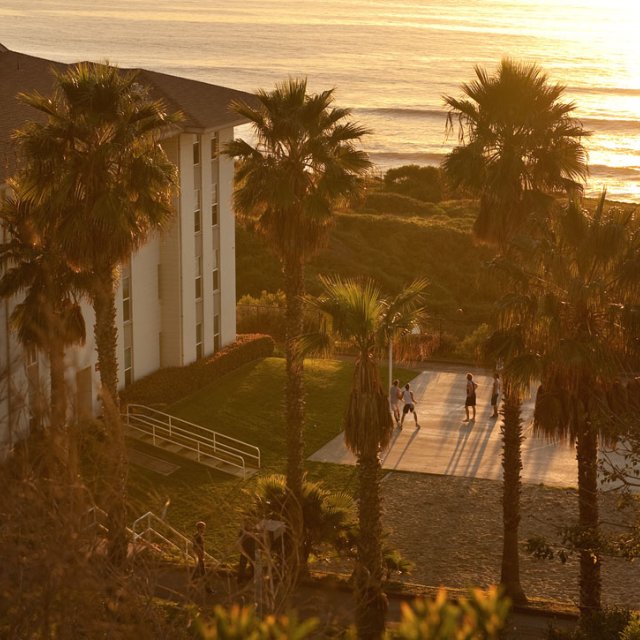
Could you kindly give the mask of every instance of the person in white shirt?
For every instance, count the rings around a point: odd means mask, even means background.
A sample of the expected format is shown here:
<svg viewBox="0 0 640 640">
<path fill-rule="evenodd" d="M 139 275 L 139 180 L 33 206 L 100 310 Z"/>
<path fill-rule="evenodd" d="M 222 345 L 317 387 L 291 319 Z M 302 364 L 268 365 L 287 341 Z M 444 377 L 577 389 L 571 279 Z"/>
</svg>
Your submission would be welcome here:
<svg viewBox="0 0 640 640">
<path fill-rule="evenodd" d="M 416 428 L 420 428 L 420 425 L 418 423 L 417 414 L 415 410 L 415 406 L 416 402 L 413 393 L 410 389 L 410 385 L 408 382 L 402 392 L 402 399 L 404 403 L 402 414 L 402 418 L 400 424 L 400 428 L 402 428 L 404 420 L 406 416 L 409 412 L 413 413 L 415 422 Z"/>
</svg>

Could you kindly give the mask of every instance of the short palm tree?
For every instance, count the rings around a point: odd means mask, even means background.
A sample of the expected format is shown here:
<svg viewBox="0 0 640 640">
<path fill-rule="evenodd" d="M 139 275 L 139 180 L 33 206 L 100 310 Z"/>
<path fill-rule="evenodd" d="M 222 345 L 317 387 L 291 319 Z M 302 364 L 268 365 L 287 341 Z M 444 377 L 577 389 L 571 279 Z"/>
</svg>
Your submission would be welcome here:
<svg viewBox="0 0 640 640">
<path fill-rule="evenodd" d="M 463 98 L 445 97 L 445 104 L 449 107 L 448 128 L 453 129 L 458 122 L 460 143 L 445 159 L 443 168 L 452 184 L 479 195 L 480 210 L 474 229 L 478 238 L 496 244 L 501 254 L 523 260 L 527 256 L 516 248 L 522 233 L 536 233 L 536 225 L 543 227 L 553 201 L 553 195 L 559 192 L 579 192 L 587 172 L 586 153 L 580 139 L 587 134 L 572 116 L 575 105 L 561 100 L 565 87 L 551 83 L 539 67 L 504 59 L 493 76 L 480 67 L 475 68 L 476 80 L 462 86 Z M 501 581 L 510 597 L 518 603 L 526 599 L 520 583 L 518 549 L 519 508 L 522 431 L 520 417 L 521 395 L 518 381 L 509 379 L 508 368 L 504 380 L 504 421 L 503 425 L 504 471 L 503 519 L 504 533 Z"/>
<path fill-rule="evenodd" d="M 541 383 L 536 402 L 534 427 L 544 434 L 576 443 L 578 467 L 579 523 L 576 545 L 580 552 L 580 610 L 586 616 L 601 609 L 601 563 L 597 490 L 598 438 L 612 436 L 614 417 L 610 404 L 616 384 L 635 363 L 630 363 L 628 345 L 638 340 L 637 325 L 632 336 L 624 319 L 629 309 L 637 308 L 640 291 L 640 236 L 631 214 L 614 209 L 604 212 L 604 194 L 592 216 L 575 202 L 570 203 L 549 229 L 547 245 L 544 249 L 542 283 L 536 318 L 536 343 L 541 354 Z"/>
<path fill-rule="evenodd" d="M 50 425 L 53 433 L 60 435 L 66 426 L 67 412 L 67 391 L 64 378 L 64 360 L 65 348 L 85 341 L 85 325 L 78 299 L 86 284 L 83 274 L 71 269 L 56 246 L 47 236 L 38 233 L 30 204 L 20 198 L 20 188 L 18 183 L 12 183 L 12 195 L 5 200 L 0 210 L 0 220 L 8 238 L 0 246 L 0 264 L 2 271 L 0 282 L 0 297 L 7 298 L 23 294 L 22 300 L 14 308 L 10 319 L 22 347 L 44 351 L 48 355 L 50 370 Z M 53 438 L 57 455 L 64 456 L 64 446 L 60 438 Z"/>
<path fill-rule="evenodd" d="M 334 338 L 352 342 L 356 350 L 355 370 L 345 418 L 345 441 L 348 447 L 357 457 L 359 479 L 358 498 L 359 529 L 355 575 L 356 621 L 359 639 L 376 639 L 382 637 L 385 625 L 386 600 L 382 588 L 384 578 L 380 488 L 379 479 L 381 466 L 379 454 L 389 443 L 393 430 L 393 422 L 390 412 L 387 393 L 382 386 L 379 370 L 379 358 L 390 338 L 409 332 L 423 320 L 425 314 L 423 306 L 426 281 L 416 280 L 394 299 L 385 299 L 373 282 L 322 277 L 323 292 L 318 299 L 308 298 L 308 304 L 329 320 L 325 331 L 316 336 L 305 336 L 302 341 L 306 348 L 327 349 Z"/>
<path fill-rule="evenodd" d="M 352 194 L 359 189 L 362 176 L 371 166 L 365 153 L 357 147 L 361 139 L 369 131 L 349 120 L 350 110 L 334 107 L 333 89 L 312 95 L 307 93 L 307 81 L 302 79 L 289 79 L 270 91 L 258 90 L 256 104 L 236 103 L 233 108 L 252 124 L 255 143 L 238 139 L 228 145 L 226 153 L 236 159 L 234 205 L 240 218 L 254 225 L 280 259 L 283 273 L 286 302 L 285 330 L 286 373 L 287 482 L 292 495 L 299 504 L 302 498 L 304 448 L 303 435 L 304 410 L 303 359 L 296 346 L 296 339 L 303 331 L 304 265 L 326 243 L 333 220 L 332 209 L 338 199 Z"/>
</svg>

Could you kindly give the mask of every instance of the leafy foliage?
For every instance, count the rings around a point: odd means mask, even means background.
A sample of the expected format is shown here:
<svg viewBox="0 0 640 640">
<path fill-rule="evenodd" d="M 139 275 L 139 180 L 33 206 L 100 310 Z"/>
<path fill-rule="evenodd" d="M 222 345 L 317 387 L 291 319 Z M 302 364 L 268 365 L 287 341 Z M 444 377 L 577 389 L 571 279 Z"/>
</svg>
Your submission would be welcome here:
<svg viewBox="0 0 640 640">
<path fill-rule="evenodd" d="M 416 165 L 408 165 L 390 169 L 385 173 L 384 180 L 385 188 L 389 191 L 401 194 L 419 201 L 438 203 L 442 200 L 443 192 L 442 176 L 439 168 L 430 166 L 423 167 Z"/>
<path fill-rule="evenodd" d="M 498 640 L 510 606 L 508 600 L 502 598 L 498 589 L 491 588 L 484 592 L 478 589 L 471 590 L 468 596 L 461 598 L 456 602 L 448 600 L 446 590 L 440 590 L 435 600 L 417 600 L 411 605 L 404 604 L 402 610 L 402 620 L 398 627 L 397 637 L 406 640 Z"/>
</svg>

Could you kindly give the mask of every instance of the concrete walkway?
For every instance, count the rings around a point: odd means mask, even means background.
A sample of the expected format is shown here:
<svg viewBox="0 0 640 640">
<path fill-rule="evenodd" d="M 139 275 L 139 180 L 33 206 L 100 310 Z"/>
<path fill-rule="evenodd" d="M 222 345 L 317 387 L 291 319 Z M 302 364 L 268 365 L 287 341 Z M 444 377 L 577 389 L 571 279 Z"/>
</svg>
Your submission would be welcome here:
<svg viewBox="0 0 640 640">
<path fill-rule="evenodd" d="M 416 409 L 421 428 L 416 430 L 412 414 L 408 415 L 402 430 L 396 429 L 389 447 L 383 454 L 382 464 L 384 469 L 497 480 L 502 479 L 501 455 L 502 443 L 500 430 L 501 418 L 491 418 L 490 400 L 493 376 L 486 371 L 450 366 L 436 366 L 424 371 L 411 381 L 411 387 L 417 400 Z M 532 429 L 533 398 L 524 402 L 522 414 L 524 438 L 522 445 L 523 464 L 522 477 L 524 482 L 562 487 L 575 487 L 577 483 L 577 465 L 574 447 L 565 443 L 556 443 L 534 436 Z M 345 447 L 343 434 L 341 434 L 311 456 L 309 460 L 355 465 L 355 458 Z M 466 374 L 469 370 L 477 383 L 477 413 L 475 422 L 464 422 L 465 415 L 464 406 Z"/>
</svg>

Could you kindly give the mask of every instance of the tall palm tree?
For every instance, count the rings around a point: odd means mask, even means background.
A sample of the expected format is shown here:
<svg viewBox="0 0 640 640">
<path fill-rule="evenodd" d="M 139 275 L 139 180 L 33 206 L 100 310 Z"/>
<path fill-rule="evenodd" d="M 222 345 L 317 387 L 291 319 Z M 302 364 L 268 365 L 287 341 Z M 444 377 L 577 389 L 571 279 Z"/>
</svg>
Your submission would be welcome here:
<svg viewBox="0 0 640 640">
<path fill-rule="evenodd" d="M 541 383 L 536 402 L 534 427 L 547 435 L 575 442 L 578 465 L 579 524 L 575 543 L 580 552 L 580 610 L 585 617 L 601 608 L 601 560 L 598 528 L 599 524 L 597 489 L 598 443 L 600 437 L 612 436 L 614 417 L 608 400 L 615 396 L 615 385 L 630 364 L 628 345 L 638 339 L 637 330 L 630 336 L 624 318 L 630 308 L 637 307 L 640 290 L 640 236 L 631 214 L 614 209 L 604 212 L 604 193 L 592 216 L 573 201 L 549 228 L 548 242 L 543 255 L 543 275 L 537 312 L 535 340 L 542 354 Z"/>
<path fill-rule="evenodd" d="M 42 206 L 45 218 L 39 222 L 53 234 L 68 260 L 75 267 L 91 274 L 93 280 L 89 293 L 96 315 L 94 331 L 102 386 L 103 406 L 117 406 L 118 369 L 116 352 L 117 338 L 115 294 L 118 266 L 146 241 L 150 233 L 163 227 L 173 215 L 172 198 L 176 185 L 176 168 L 167 158 L 159 142 L 159 135 L 177 119 L 173 116 L 168 116 L 163 103 L 150 99 L 133 72 L 123 72 L 110 65 L 83 63 L 62 72 L 55 72 L 55 90 L 50 98 L 37 93 L 19 95 L 21 100 L 46 116 L 44 123 L 31 122 L 14 134 L 28 162 L 21 178 L 25 197 Z"/>
<path fill-rule="evenodd" d="M 443 168 L 454 186 L 463 188 L 479 196 L 480 208 L 473 230 L 480 239 L 495 244 L 502 255 L 515 255 L 521 234 L 535 232 L 536 223 L 542 226 L 553 202 L 553 194 L 560 192 L 579 192 L 587 171 L 585 150 L 580 140 L 587 134 L 572 116 L 575 105 L 561 100 L 565 87 L 551 83 L 539 67 L 503 59 L 493 76 L 480 67 L 475 67 L 476 81 L 462 85 L 463 98 L 444 97 L 449 110 L 447 124 L 449 131 L 458 123 L 460 144 L 444 159 Z M 518 550 L 518 534 L 520 514 L 522 424 L 520 419 L 521 385 L 508 377 L 508 368 L 504 380 L 503 464 L 504 472 L 503 517 L 503 545 L 501 581 L 512 600 L 522 602 L 526 600 L 520 581 Z M 526 252 L 518 253 L 519 259 L 526 259 Z"/>
<path fill-rule="evenodd" d="M 126 522 L 126 464 L 117 393 L 118 382 L 116 308 L 115 298 L 118 266 L 146 241 L 150 233 L 163 227 L 173 215 L 172 198 L 177 183 L 176 168 L 168 159 L 159 142 L 160 135 L 177 120 L 177 116 L 168 116 L 162 102 L 151 100 L 134 72 L 123 72 L 109 65 L 82 63 L 61 72 L 55 72 L 55 90 L 50 98 L 37 93 L 19 95 L 21 100 L 43 114 L 46 121 L 29 123 L 14 135 L 27 162 L 21 177 L 23 194 L 45 215 L 37 222 L 56 242 L 69 263 L 90 275 L 91 283 L 88 293 L 95 312 L 94 334 L 102 386 L 101 395 L 104 416 L 114 449 L 108 459 L 111 464 L 108 503 L 111 558 L 117 565 L 125 561 L 127 549 Z"/>
<path fill-rule="evenodd" d="M 83 275 L 70 268 L 59 249 L 47 236 L 38 233 L 30 204 L 21 198 L 19 183 L 12 182 L 12 194 L 4 201 L 0 210 L 0 221 L 9 238 L 0 245 L 0 265 L 2 269 L 0 280 L 0 297 L 12 297 L 23 292 L 23 300 L 15 306 L 10 318 L 20 343 L 26 348 L 41 350 L 47 353 L 50 367 L 50 427 L 55 436 L 53 440 L 56 455 L 64 458 L 64 444 L 59 436 L 65 428 L 67 415 L 67 391 L 64 379 L 64 348 L 85 341 L 85 326 L 78 299 L 87 283 Z"/>
<path fill-rule="evenodd" d="M 285 328 L 286 382 L 287 480 L 289 489 L 299 505 L 302 498 L 304 448 L 303 435 L 304 410 L 303 359 L 296 345 L 296 338 L 303 332 L 304 265 L 326 243 L 333 220 L 332 209 L 338 199 L 354 193 L 359 189 L 362 176 L 371 166 L 366 154 L 356 146 L 368 131 L 350 120 L 350 110 L 333 106 L 334 100 L 333 90 L 308 95 L 306 79 L 288 79 L 269 92 L 262 90 L 257 91 L 257 104 L 235 103 L 233 108 L 250 122 L 253 128 L 254 144 L 238 139 L 229 144 L 225 152 L 236 159 L 234 202 L 239 217 L 254 226 L 280 259 L 283 273 L 286 302 Z"/>
<path fill-rule="evenodd" d="M 322 281 L 324 291 L 318 299 L 309 299 L 309 305 L 329 319 L 330 326 L 326 332 L 315 337 L 307 336 L 301 341 L 309 348 L 313 346 L 317 349 L 327 348 L 334 337 L 352 342 L 356 349 L 355 370 L 345 418 L 345 443 L 356 456 L 359 476 L 358 501 L 359 533 L 355 576 L 356 622 L 359 639 L 381 639 L 385 625 L 386 600 L 382 590 L 383 572 L 381 506 L 379 479 L 381 466 L 379 454 L 389 443 L 393 430 L 393 421 L 389 410 L 388 395 L 382 386 L 379 370 L 379 358 L 383 353 L 389 339 L 409 332 L 422 321 L 425 314 L 423 306 L 426 281 L 416 280 L 394 299 L 384 298 L 373 282 L 324 277 Z"/>
</svg>

